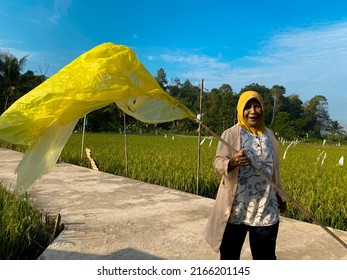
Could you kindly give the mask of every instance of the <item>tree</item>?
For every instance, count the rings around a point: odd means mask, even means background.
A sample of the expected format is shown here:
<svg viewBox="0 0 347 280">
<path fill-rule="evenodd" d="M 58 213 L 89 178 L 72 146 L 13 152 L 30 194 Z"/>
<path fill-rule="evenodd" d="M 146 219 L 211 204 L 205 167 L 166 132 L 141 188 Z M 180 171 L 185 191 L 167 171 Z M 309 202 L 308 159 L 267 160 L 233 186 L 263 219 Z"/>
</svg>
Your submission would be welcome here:
<svg viewBox="0 0 347 280">
<path fill-rule="evenodd" d="M 338 121 L 330 121 L 330 123 L 328 127 L 328 132 L 330 135 L 332 143 L 333 142 L 335 137 L 335 135 L 343 135 L 345 132 L 343 126 L 342 127 Z"/>
<path fill-rule="evenodd" d="M 157 76 L 155 76 L 155 79 L 161 87 L 165 90 L 166 90 L 168 83 L 166 76 L 166 74 L 163 68 L 160 68 L 157 72 Z"/>
<path fill-rule="evenodd" d="M 17 89 L 19 93 L 19 95 L 22 95 L 27 93 L 40 84 L 47 79 L 46 78 L 44 75 L 38 75 L 40 76 L 34 75 L 34 72 L 30 70 L 29 70 L 23 74 L 19 76 L 18 80 Z"/>
<path fill-rule="evenodd" d="M 303 119 L 305 127 L 306 132 L 310 134 L 311 137 L 321 138 L 321 133 L 327 130 L 328 126 L 330 122 L 330 119 L 328 111 L 328 103 L 326 97 L 321 95 L 317 95 L 304 104 L 304 108 Z"/>
<path fill-rule="evenodd" d="M 117 107 L 115 103 L 113 103 L 94 111 L 90 112 L 87 116 L 88 123 L 86 127 L 87 131 L 98 132 L 118 132 L 123 130 L 123 112 Z M 125 118 L 128 120 L 133 119 L 130 115 Z"/>
<path fill-rule="evenodd" d="M 283 95 L 284 95 L 286 90 L 285 89 L 283 86 L 274 85 L 270 90 L 270 92 L 273 98 L 272 117 L 270 125 L 273 125 L 274 123 L 276 114 L 279 110 L 283 103 Z"/>
<path fill-rule="evenodd" d="M 293 94 L 287 97 L 283 97 L 281 109 L 282 112 L 286 112 L 290 114 L 289 115 L 290 120 L 296 120 L 302 117 L 303 113 L 303 102 L 300 100 L 299 95 L 295 94 Z"/>
<path fill-rule="evenodd" d="M 273 131 L 277 134 L 278 137 L 282 137 L 289 140 L 293 140 L 297 137 L 299 136 L 298 133 L 295 123 L 295 121 L 291 120 L 290 117 L 289 113 L 285 112 L 278 112 L 274 123 L 272 127 Z"/>
<path fill-rule="evenodd" d="M 222 130 L 224 131 L 227 127 L 231 127 L 233 125 L 237 122 L 237 102 L 238 98 L 237 97 L 234 93 L 230 85 L 226 84 L 223 84 L 219 89 L 221 96 L 220 112 L 222 119 Z"/>
<path fill-rule="evenodd" d="M 222 128 L 222 121 L 221 121 L 223 117 L 221 114 L 221 95 L 219 90 L 215 88 L 211 90 L 211 92 L 207 95 L 203 112 L 204 112 L 204 122 L 205 122 L 211 127 L 218 133 L 221 132 Z"/>
<path fill-rule="evenodd" d="M 169 94 L 173 97 L 176 98 L 178 97 L 181 86 L 180 80 L 178 78 L 175 78 L 174 82 L 173 80 L 173 84 L 169 84 L 166 89 Z"/>
<path fill-rule="evenodd" d="M 8 52 L 6 53 L 0 53 L 0 74 L 2 93 L 4 97 L 4 112 L 18 97 L 18 89 L 17 89 L 20 76 L 28 55 L 18 59 L 14 56 Z"/>
</svg>

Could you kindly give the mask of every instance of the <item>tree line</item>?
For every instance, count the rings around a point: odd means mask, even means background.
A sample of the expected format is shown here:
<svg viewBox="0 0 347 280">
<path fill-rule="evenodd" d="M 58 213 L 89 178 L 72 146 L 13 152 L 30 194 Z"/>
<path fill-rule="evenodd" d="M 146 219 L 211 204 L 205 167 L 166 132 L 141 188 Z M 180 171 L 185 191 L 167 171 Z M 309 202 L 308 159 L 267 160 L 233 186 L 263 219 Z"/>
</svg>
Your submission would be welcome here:
<svg viewBox="0 0 347 280">
<path fill-rule="evenodd" d="M 255 90 L 262 95 L 265 105 L 265 122 L 278 136 L 289 140 L 313 138 L 320 139 L 324 138 L 333 141 L 337 139 L 342 140 L 347 140 L 346 134 L 339 122 L 330 118 L 328 110 L 328 101 L 324 95 L 316 95 L 308 101 L 304 103 L 296 93 L 287 96 L 285 87 L 276 84 L 270 88 L 256 83 L 253 83 L 242 88 L 239 92 L 235 92 L 229 84 L 223 84 L 218 88 L 204 89 L 202 93 L 202 104 L 203 120 L 211 129 L 220 134 L 224 130 L 237 122 L 236 108 L 238 99 L 241 93 L 248 90 Z M 105 107 L 90 113 L 86 116 L 86 130 L 93 132 L 123 132 L 125 128 L 128 132 L 141 133 L 156 133 L 160 132 L 194 134 L 197 128 L 197 124 L 190 120 L 181 120 L 156 125 L 143 123 L 129 116 L 124 116 L 123 112 L 113 103 Z M 27 56 L 20 59 L 8 53 L 0 53 L 0 114 L 4 111 L 19 98 L 47 79 L 44 74 L 36 75 L 30 70 L 22 74 Z M 168 82 L 164 68 L 160 68 L 154 78 L 163 89 L 195 113 L 200 112 L 200 97 L 201 89 L 199 85 L 193 85 L 188 79 L 182 83 L 177 77 Z M 84 120 L 80 120 L 76 130 L 81 129 Z"/>
<path fill-rule="evenodd" d="M 265 122 L 278 136 L 289 140 L 313 138 L 318 139 L 327 138 L 332 141 L 338 138 L 340 140 L 346 138 L 346 134 L 339 122 L 330 118 L 328 110 L 328 101 L 324 95 L 316 95 L 305 103 L 300 99 L 299 94 L 293 94 L 286 96 L 286 88 L 280 85 L 275 85 L 270 88 L 256 83 L 253 83 L 241 89 L 240 92 L 235 92 L 229 84 L 224 84 L 219 87 L 204 91 L 203 94 L 202 111 L 204 112 L 203 121 L 216 132 L 220 133 L 237 122 L 237 104 L 240 94 L 249 90 L 254 90 L 260 93 L 264 99 L 265 107 Z M 155 77 L 160 86 L 170 94 L 178 99 L 188 107 L 194 111 L 199 113 L 199 102 L 197 97 L 201 89 L 197 86 L 192 85 L 188 79 L 182 85 L 177 77 L 169 85 L 164 69 L 159 69 Z"/>
</svg>

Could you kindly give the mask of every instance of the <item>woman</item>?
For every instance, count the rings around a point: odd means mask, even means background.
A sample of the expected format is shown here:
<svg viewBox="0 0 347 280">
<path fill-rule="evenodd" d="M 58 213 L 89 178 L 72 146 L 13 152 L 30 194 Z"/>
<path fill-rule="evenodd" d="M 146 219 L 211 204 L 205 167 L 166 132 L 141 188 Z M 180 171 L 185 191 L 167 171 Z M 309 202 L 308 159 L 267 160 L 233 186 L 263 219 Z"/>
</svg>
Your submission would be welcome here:
<svg viewBox="0 0 347 280">
<path fill-rule="evenodd" d="M 241 250 L 247 233 L 249 233 L 250 246 L 253 259 L 262 259 L 273 260 L 277 258 L 275 253 L 279 222 L 279 208 L 284 211 L 286 206 L 285 199 L 276 193 L 275 189 L 255 171 L 255 168 L 275 182 L 278 188 L 282 188 L 279 167 L 278 144 L 272 131 L 265 127 L 264 114 L 264 104 L 261 95 L 254 91 L 246 91 L 240 95 L 237 107 L 238 124 L 224 131 L 221 137 L 234 148 L 236 152 L 231 152 L 225 144 L 219 142 L 214 162 L 214 168 L 222 177 L 213 210 L 205 231 L 205 239 L 216 252 L 220 251 L 220 259 L 240 259 Z"/>
</svg>

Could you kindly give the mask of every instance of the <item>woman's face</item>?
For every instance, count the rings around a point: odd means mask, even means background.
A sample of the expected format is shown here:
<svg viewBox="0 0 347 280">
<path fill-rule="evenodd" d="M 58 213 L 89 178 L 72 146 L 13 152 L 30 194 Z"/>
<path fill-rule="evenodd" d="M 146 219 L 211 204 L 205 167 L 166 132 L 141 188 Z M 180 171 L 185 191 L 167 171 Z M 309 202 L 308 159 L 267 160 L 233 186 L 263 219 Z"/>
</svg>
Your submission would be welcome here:
<svg viewBox="0 0 347 280">
<path fill-rule="evenodd" d="M 263 115 L 263 111 L 261 105 L 258 100 L 253 98 L 247 102 L 244 108 L 243 115 L 243 117 L 245 121 L 248 125 L 252 127 L 256 127 Z"/>
</svg>

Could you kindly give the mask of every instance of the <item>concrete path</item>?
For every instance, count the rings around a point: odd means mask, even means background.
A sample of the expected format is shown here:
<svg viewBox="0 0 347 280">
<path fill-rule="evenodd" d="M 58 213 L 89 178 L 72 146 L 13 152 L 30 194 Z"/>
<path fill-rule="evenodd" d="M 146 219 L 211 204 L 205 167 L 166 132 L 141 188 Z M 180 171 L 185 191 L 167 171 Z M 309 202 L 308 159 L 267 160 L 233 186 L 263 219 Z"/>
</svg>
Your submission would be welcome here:
<svg viewBox="0 0 347 280">
<path fill-rule="evenodd" d="M 60 213 L 65 226 L 64 230 L 42 254 L 39 259 L 91 259 L 134 260 L 138 259 L 197 260 L 215 260 L 220 257 L 206 243 L 203 237 L 203 231 L 215 200 L 162 187 L 69 164 L 59 163 L 52 172 L 44 176 L 34 184 L 29 193 L 36 206 L 52 214 Z M 347 260 L 347 250 L 319 226 L 281 217 L 280 227 L 277 250 L 277 259 L 288 260 Z M 0 182 L 10 189 L 15 181 L 14 171 L 23 154 L 0 148 Z M 242 259 L 252 259 L 247 240 L 242 253 Z M 347 243 L 347 232 L 334 229 L 334 233 Z"/>
</svg>

